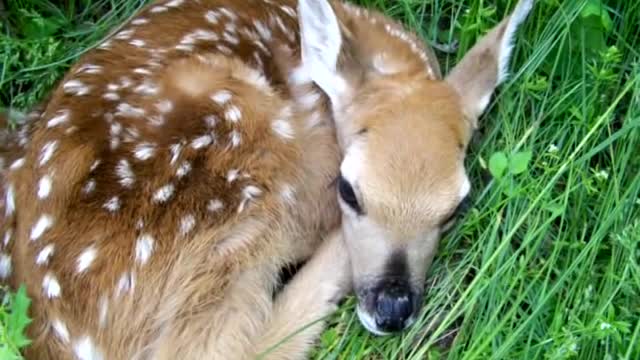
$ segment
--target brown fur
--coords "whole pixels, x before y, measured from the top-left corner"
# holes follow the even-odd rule
[[[41,111],[38,120],[23,126],[21,145],[14,145],[15,134],[2,144],[7,164],[23,157],[24,163],[2,172],[4,199],[15,199],[15,212],[0,203],[5,216],[1,229],[11,239],[1,248],[13,267],[8,282],[13,288],[24,282],[33,301],[30,336],[34,341],[24,355],[36,359],[149,359],[252,358],[309,323],[329,314],[354,281],[376,277],[391,250],[408,249],[414,284],[420,284],[437,244],[437,224],[456,206],[464,176],[464,151],[472,129],[468,124],[467,102],[456,85],[443,82],[433,53],[399,25],[377,13],[337,2],[332,3],[344,39],[336,70],[346,82],[344,108],[332,103],[308,78],[300,62],[300,36],[293,0],[240,2],[233,0],[190,1],[166,0],[149,5],[98,49],[89,52],[70,70]],[[349,215],[342,216],[346,229],[338,232],[341,214],[334,184],[342,157],[349,157],[356,142],[363,141],[357,191],[367,212],[364,227],[354,233]],[[318,323],[275,350],[269,359],[302,359],[322,328]],[[313,257],[273,301],[271,294],[278,285],[277,274],[282,267],[307,259]],[[379,246],[362,241],[389,238],[391,242]]]

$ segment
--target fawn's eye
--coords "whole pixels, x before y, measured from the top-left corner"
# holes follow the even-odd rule
[[[338,189],[340,196],[344,202],[350,206],[353,210],[360,214],[362,210],[358,202],[358,200],[352,187],[349,182],[340,175],[338,182]]]

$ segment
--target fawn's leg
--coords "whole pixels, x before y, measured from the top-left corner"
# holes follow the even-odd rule
[[[274,305],[272,315],[266,326],[262,337],[256,344],[257,358],[278,360],[291,359],[304,359],[312,346],[324,328],[324,321],[317,321],[337,310],[337,303],[351,290],[351,275],[350,264],[346,248],[340,231],[336,231],[321,245],[309,261],[294,277],[278,296]]]

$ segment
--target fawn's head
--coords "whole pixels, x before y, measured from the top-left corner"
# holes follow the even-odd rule
[[[359,303],[358,314],[363,325],[374,334],[385,334],[404,329],[413,322],[420,307],[425,275],[436,250],[441,233],[454,221],[456,211],[469,195],[470,187],[464,164],[466,148],[479,116],[483,113],[495,89],[505,78],[515,31],[531,9],[534,0],[521,0],[514,12],[483,37],[443,80],[425,65],[423,50],[415,39],[394,27],[379,15],[348,10],[340,4],[332,5],[325,0],[301,0],[298,5],[301,36],[302,66],[329,99],[343,157],[338,180],[338,195],[343,214],[342,226],[352,265],[354,284]]]

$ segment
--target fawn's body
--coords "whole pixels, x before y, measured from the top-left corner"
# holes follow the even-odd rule
[[[425,94],[440,94],[436,108],[424,110],[452,118],[437,152],[441,157],[456,157],[451,166],[434,166],[454,190],[438,201],[443,205],[426,212],[436,220],[419,224],[429,227],[452,209],[469,191],[460,163],[469,132],[456,92],[441,85],[439,70],[431,52],[399,26],[382,16],[332,2],[342,32],[349,35],[328,68],[342,73],[335,89],[313,76],[326,52],[314,54],[314,44],[336,40],[320,31],[325,21],[334,22],[331,7],[307,2],[307,57],[314,66],[301,66],[298,6],[296,1],[175,0],[152,3],[96,50],[89,52],[69,71],[36,120],[25,125],[19,137],[4,144],[8,169],[3,172],[4,214],[0,272],[15,287],[24,282],[33,300],[30,336],[34,341],[25,354],[33,359],[249,359],[306,325],[328,314],[352,284],[352,268],[339,228],[341,213],[335,185],[344,153],[353,164],[352,136],[365,134],[374,140],[384,122],[373,122],[347,131],[340,121],[345,112],[353,116],[363,109],[345,106],[358,94],[339,92],[365,80],[371,84],[357,99],[371,111],[386,101],[394,107],[403,102],[385,98],[384,88],[416,85],[404,95],[410,110]],[[402,242],[409,228],[413,239],[428,233],[396,216],[397,244],[386,248],[396,261],[394,277],[410,276],[411,291],[419,292],[421,280],[433,253],[435,232],[428,232],[429,244]],[[316,325],[271,352],[270,358],[302,359],[322,326]],[[351,244],[356,286],[376,277],[362,270],[363,259],[381,257],[385,251]],[[402,301],[401,314],[390,304],[391,316],[401,316],[400,322],[382,317],[379,327],[403,328],[419,306],[405,295],[393,301],[388,296],[377,302]],[[310,258],[314,256],[276,298],[272,298],[281,267]],[[415,220],[413,207],[398,212]],[[376,307],[367,297],[364,312]],[[398,164],[407,159],[399,149]],[[368,205],[372,217],[376,214],[374,203]],[[349,169],[349,182],[358,175]],[[377,293],[363,285],[364,293]],[[368,232],[374,238],[382,233]]]

